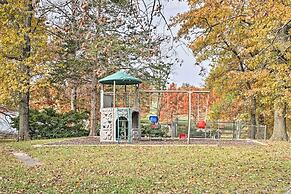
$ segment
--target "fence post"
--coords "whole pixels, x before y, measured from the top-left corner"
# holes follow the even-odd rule
[[[266,140],[266,137],[267,133],[266,135],[267,131],[267,127],[266,129],[267,126],[265,124],[264,129],[264,140]]]
[[[240,135],[241,131],[240,126],[240,121],[237,121],[237,127],[236,125],[237,129],[237,139],[240,139]]]
[[[235,126],[235,121],[233,121],[232,125],[232,129],[233,135],[232,139],[235,139],[236,138],[236,134],[234,133],[236,133]]]
[[[192,112],[191,114],[192,109],[192,105],[191,104],[192,100],[191,96],[192,98],[192,92],[188,92],[188,134],[187,143],[190,144],[190,136],[191,132],[190,134],[191,128],[191,116]]]

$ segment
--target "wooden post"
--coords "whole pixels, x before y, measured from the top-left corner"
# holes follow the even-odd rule
[[[104,88],[102,83],[101,85],[100,98],[100,111],[103,107],[104,109]]]
[[[140,99],[139,88],[139,84],[137,84],[136,89],[136,108],[140,109],[139,108],[140,104]]]
[[[208,110],[209,106],[208,108],[209,104],[209,101],[210,95],[208,92],[207,97],[206,106],[205,119],[204,121],[206,122],[207,120]]]
[[[200,120],[200,96],[198,93],[197,97],[198,96],[197,110],[197,122],[201,121]]]
[[[125,88],[124,93],[125,91],[124,97],[124,101],[125,107],[126,107],[130,108],[130,104],[129,99],[130,101],[129,96],[127,93],[127,86],[125,83],[125,87],[124,90]]]
[[[116,125],[115,113],[115,109],[116,103],[115,105],[116,95],[115,97],[116,93],[116,83],[114,80],[113,85],[113,101],[112,116],[112,133],[113,141],[116,141],[116,128],[115,123]],[[119,121],[117,121],[117,125],[119,125]],[[117,111],[117,115],[118,116],[118,113]],[[119,118],[117,117],[117,119]]]
[[[138,92],[137,94],[138,90],[138,85],[139,84],[135,85],[135,92],[134,90],[135,94],[134,92],[135,97],[134,104],[134,108],[138,107],[137,103],[138,105]]]
[[[191,106],[192,96],[192,92],[188,92],[188,136],[187,143],[190,144],[190,138],[191,124],[191,112],[192,110],[191,111],[192,104]]]
[[[116,81],[114,81],[113,88],[113,108],[117,107],[116,106]]]

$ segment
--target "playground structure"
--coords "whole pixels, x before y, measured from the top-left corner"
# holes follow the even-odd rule
[[[123,71],[119,71],[100,80],[101,88],[100,108],[101,118],[100,141],[103,142],[126,142],[130,143],[134,140],[141,140],[141,120],[140,93],[149,94],[183,94],[188,96],[188,102],[187,117],[182,125],[178,123],[178,118],[176,118],[175,135],[171,136],[175,138],[178,136],[183,139],[187,138],[187,142],[190,143],[190,138],[194,138],[237,139],[245,139],[249,137],[248,133],[251,127],[256,127],[257,135],[256,139],[266,139],[267,135],[266,126],[261,125],[253,126],[240,122],[211,122],[207,121],[209,95],[209,91],[193,90],[141,90],[139,86],[142,82],[141,80],[130,75]],[[149,118],[148,122],[151,123],[152,131],[154,131],[159,121],[159,116],[152,114],[148,115],[142,115]],[[193,94],[195,94],[194,109],[192,105]],[[206,95],[203,102],[200,95]],[[181,132],[181,128],[185,128],[185,130]],[[179,125],[179,131],[177,130],[178,126]]]
[[[209,91],[198,91],[176,90],[139,90],[139,84],[143,82],[141,80],[130,75],[123,71],[119,71],[102,79],[98,81],[101,85],[101,95],[100,106],[101,118],[100,141],[103,142],[116,142],[125,141],[130,142],[136,139],[140,139],[141,135],[140,128],[140,99],[139,92],[148,93],[183,93],[188,95],[188,129],[187,136],[188,144],[190,141],[191,126],[192,114],[192,93],[201,94],[206,94],[209,98]],[[197,119],[198,123],[198,127],[205,128],[206,122],[207,109],[202,118],[198,106]],[[121,92],[116,88],[120,86],[124,87],[124,92]],[[127,86],[135,86],[129,90],[128,90]],[[153,116],[149,118],[155,118],[154,114]],[[107,91],[108,88],[111,91]],[[152,123],[154,124],[156,123],[151,121]]]
[[[209,95],[208,91],[200,91],[194,88],[192,92],[188,90],[179,90],[171,89],[171,85],[169,90],[145,90],[144,92],[157,94],[162,93],[170,97],[166,102],[160,102],[165,104],[160,105],[160,107],[167,107],[162,111],[171,116],[170,120],[161,117],[160,127],[160,131],[155,129],[152,130],[153,134],[146,134],[146,137],[152,139],[159,138],[156,134],[163,133],[168,125],[169,131],[162,137],[167,137],[183,139],[187,139],[189,143],[190,138],[200,138],[223,139],[250,139],[250,132],[254,127],[256,131],[255,139],[267,140],[267,132],[266,125],[250,125],[249,123],[237,120],[235,121],[209,121],[207,117],[209,102]],[[185,106],[188,106],[188,112],[182,111],[180,110],[185,108]],[[148,102],[147,104],[153,104],[158,109],[156,103],[152,103]],[[150,108],[152,113],[155,108]],[[188,113],[188,118],[186,117],[185,113]],[[169,103],[171,108],[167,108]],[[154,99],[153,96],[148,99]],[[189,100],[188,104],[185,100]],[[174,112],[170,112],[173,110],[174,108]],[[145,125],[147,124],[143,123],[141,124]]]
[[[194,127],[197,123],[197,127],[203,129],[206,127],[207,112],[208,110],[209,91],[195,90],[141,90],[141,92],[153,94],[154,93],[158,94],[162,94],[166,93],[169,94],[174,93],[179,94],[183,94],[188,96],[187,118],[187,134],[183,135],[180,136],[184,138],[188,137],[187,138],[187,142],[189,143],[190,141],[192,125],[193,125],[192,121],[195,120],[195,122]],[[205,108],[204,110],[199,106],[201,106],[199,100],[201,94],[207,95],[206,96],[206,101]],[[192,106],[192,102],[193,94],[196,94],[198,99],[197,100],[197,104],[194,106],[197,107],[194,114],[193,115]]]
[[[123,141],[130,142],[135,139],[139,139],[140,135],[140,120],[139,95],[139,85],[142,81],[137,78],[131,76],[125,72],[119,71],[102,79],[98,81],[101,85],[101,94],[100,106],[101,118],[100,141],[103,142],[119,142]],[[117,89],[120,89],[123,88],[125,92],[121,92]]]

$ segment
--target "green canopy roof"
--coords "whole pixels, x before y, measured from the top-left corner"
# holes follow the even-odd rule
[[[142,83],[142,81],[141,80],[130,75],[123,71],[119,71],[115,73],[99,80],[99,83],[106,84],[114,84],[114,80],[117,85],[129,85]]]

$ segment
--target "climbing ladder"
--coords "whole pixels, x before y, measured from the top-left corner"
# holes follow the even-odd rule
[[[128,143],[131,143],[132,142],[131,125],[130,111],[127,107],[126,111],[127,109],[127,128],[126,126],[122,128],[121,129],[120,123],[120,119],[119,110],[121,109],[117,108],[116,110],[117,126],[117,136],[116,138],[118,143],[120,143],[124,141],[122,140],[127,140]],[[123,136],[120,136],[121,133],[119,132],[122,132]],[[127,134],[126,132],[127,130]]]

